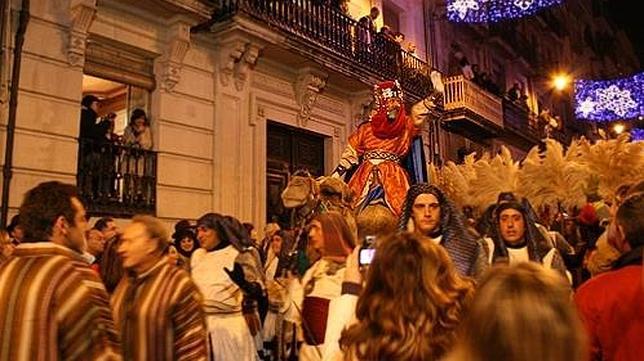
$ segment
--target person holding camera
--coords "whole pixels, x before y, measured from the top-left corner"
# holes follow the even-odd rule
[[[379,360],[439,360],[450,350],[455,340],[456,331],[473,295],[474,283],[470,278],[460,276],[444,248],[415,233],[403,232],[379,239],[375,246],[375,252],[368,252],[369,247],[356,249],[348,259],[342,286],[342,296],[334,301],[330,307],[327,329],[328,346],[325,351],[323,360],[350,360],[354,361]],[[373,253],[373,258],[367,266],[369,259],[364,255]]]

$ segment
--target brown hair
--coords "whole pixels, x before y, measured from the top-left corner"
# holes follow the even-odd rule
[[[440,246],[412,233],[406,232],[388,237],[378,244],[376,254],[369,268],[364,291],[359,297],[356,310],[357,324],[352,325],[342,333],[340,344],[347,358],[354,354],[359,360],[435,360],[441,358],[453,343],[455,331],[473,291],[473,280],[461,278],[452,264],[445,250]]]
[[[168,233],[163,224],[156,218],[152,216],[148,215],[137,215],[132,218],[132,223],[139,223],[144,226],[149,237],[158,241],[158,249],[164,253],[166,253],[169,247],[170,243]]]
[[[320,214],[314,218],[316,220],[320,222],[324,238],[324,252],[323,256],[346,256],[349,254],[338,254],[348,250],[349,253],[356,245],[355,237],[349,227],[342,214],[336,211],[329,211]]]
[[[495,360],[518,361],[582,361],[585,357],[585,333],[572,302],[570,287],[561,275],[534,262],[526,262],[511,266],[496,266],[487,273],[478,288],[467,317],[464,321],[455,350],[446,360],[453,361],[491,361]]]
[[[640,192],[631,195],[623,201],[618,210],[617,209],[616,219],[618,223],[623,229],[626,240],[632,248],[642,245],[644,245],[644,222],[641,217],[644,213],[644,192]]]
[[[47,241],[52,235],[53,227],[58,217],[63,216],[71,226],[75,226],[75,215],[76,211],[72,204],[71,199],[78,196],[77,188],[70,184],[66,184],[56,181],[51,181],[38,184],[36,187],[28,191],[24,197],[19,213],[20,215],[20,226],[23,230],[24,234],[24,241],[28,242]]]

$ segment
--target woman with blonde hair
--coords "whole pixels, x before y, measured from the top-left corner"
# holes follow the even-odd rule
[[[345,360],[395,360],[399,361],[414,360],[439,360],[450,350],[455,338],[455,333],[473,292],[473,281],[459,275],[445,250],[440,246],[416,234],[406,232],[391,236],[378,242],[374,258],[368,269],[364,288],[358,299],[355,314],[357,322],[343,331],[340,340],[340,347],[343,352]]]
[[[464,322],[454,351],[446,360],[451,361],[491,361],[495,360],[514,361],[580,361],[585,359],[586,346],[582,324],[572,303],[570,286],[560,274],[539,264],[525,262],[510,266],[498,266],[490,270],[479,285],[471,307]]]

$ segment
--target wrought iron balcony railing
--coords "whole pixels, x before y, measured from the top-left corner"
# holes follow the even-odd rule
[[[399,79],[403,88],[417,99],[422,98],[429,94],[432,88],[429,76],[431,68],[426,62],[405,51],[391,38],[372,31],[368,27],[346,15],[337,9],[308,0],[277,1],[273,0],[219,0],[214,17],[214,22],[221,22],[242,15],[266,24],[270,28],[275,29],[291,36],[306,46],[316,46],[308,53],[314,53],[320,50],[326,51],[350,64],[352,69],[360,71],[366,70],[376,77],[382,79]],[[350,75],[356,76],[354,70]]]
[[[89,215],[127,217],[137,214],[154,214],[156,209],[156,187],[157,153],[153,151],[106,142],[97,143],[89,140],[80,139],[79,144],[77,182],[81,198],[86,206]]]

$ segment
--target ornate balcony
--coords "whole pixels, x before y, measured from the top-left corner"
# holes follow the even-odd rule
[[[449,129],[475,139],[483,139],[497,137],[503,129],[503,111],[501,99],[468,80],[461,75],[446,77],[445,84],[445,90],[444,107],[445,111],[444,126]]]
[[[430,93],[432,86],[428,75],[431,69],[429,65],[408,52],[404,51],[392,40],[371,31],[337,9],[308,0],[279,1],[267,0],[221,0],[216,8],[210,30],[215,33],[230,32],[232,28],[237,27],[247,31],[265,31],[261,38],[281,48],[266,49],[267,56],[279,57],[279,53],[288,52],[279,59],[285,66],[290,61],[294,62],[299,55],[305,60],[311,61],[341,74],[347,79],[369,85],[387,79],[399,79],[410,101],[420,100]],[[256,23],[260,23],[261,30],[256,29]],[[273,36],[267,36],[266,32],[271,32]]]
[[[156,184],[157,152],[109,143],[102,143],[98,144],[87,140],[79,140],[79,148],[77,182],[81,198],[86,206],[88,214],[92,216],[102,216],[129,217],[136,214],[154,214],[156,209]]]

